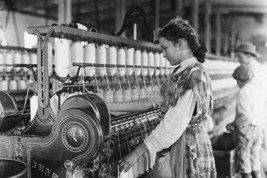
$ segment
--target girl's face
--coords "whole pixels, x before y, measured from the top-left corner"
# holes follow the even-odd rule
[[[163,50],[163,56],[169,61],[172,66],[179,64],[181,61],[181,56],[179,44],[173,42],[166,39],[167,38],[161,37],[159,39],[159,43],[161,47]]]

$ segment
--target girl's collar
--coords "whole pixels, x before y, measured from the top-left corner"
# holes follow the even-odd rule
[[[195,57],[190,57],[192,58],[188,58],[184,60],[178,65],[176,66],[174,72],[173,70],[173,74],[177,74],[181,72],[188,67],[193,65],[199,63]]]

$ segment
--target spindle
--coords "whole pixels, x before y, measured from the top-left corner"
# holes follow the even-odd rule
[[[134,64],[134,48],[127,48],[126,55],[126,65],[128,65],[133,66]],[[134,75],[133,74],[133,67],[127,67],[126,72],[127,70],[127,75],[130,76]]]
[[[118,55],[117,62],[118,65],[123,65],[125,66],[126,64],[126,53],[125,49],[121,47],[118,51]],[[124,77],[126,72],[125,67],[119,67],[118,68],[118,74],[120,77]]]
[[[117,59],[118,55],[117,54],[117,50],[115,46],[110,46],[107,50],[107,64],[109,64],[116,65],[117,63]],[[117,69],[114,67],[107,67],[107,74],[110,76],[114,76],[116,73]]]
[[[160,53],[160,67],[161,65],[160,74],[161,76],[165,76],[166,72],[166,61],[165,63],[166,59],[163,55],[163,53]]]
[[[141,60],[142,64],[142,76],[145,77],[148,75],[148,54],[146,50],[143,50],[142,53],[141,58],[142,62]]]
[[[150,77],[152,77],[154,75],[155,71],[155,55],[151,50],[148,54],[148,61],[149,71],[148,72]]]
[[[14,64],[22,64],[22,56],[20,52],[18,51],[16,51],[14,55]],[[19,72],[21,69],[21,67],[16,67],[14,68],[16,72]]]
[[[73,63],[83,63],[84,61],[84,53],[82,43],[81,41],[75,41],[71,44],[70,49],[70,62],[69,75],[72,77],[76,76],[78,69],[78,67],[76,66],[72,66]],[[79,74],[79,76],[83,75],[83,68],[81,68]]]
[[[67,77],[68,73],[69,73],[70,59],[70,46],[67,40],[68,39],[61,38],[56,42],[55,51],[55,70],[56,74],[60,77]]]
[[[99,44],[96,48],[96,64],[106,64],[107,62],[107,56],[106,45],[102,44]],[[104,77],[106,73],[106,71],[105,67],[97,67],[96,70],[96,74],[101,77]]]
[[[30,57],[27,51],[24,51],[22,55],[22,64],[30,64]],[[23,71],[26,72],[29,70],[25,67],[23,67]]]
[[[5,55],[5,66],[6,64],[5,69],[8,73],[9,72],[13,69],[13,66],[12,66],[14,63],[13,59],[14,53],[13,51],[7,51]]]
[[[134,66],[141,66],[141,50],[140,49],[136,49],[134,53]],[[135,67],[134,68],[134,74],[136,77],[140,76],[141,72],[141,68]]]
[[[4,72],[4,63],[5,65],[4,55],[3,51],[0,51],[0,72]]]
[[[96,62],[96,48],[94,43],[88,43],[84,48],[84,63],[90,63],[95,64]],[[85,71],[85,75],[91,77],[93,77],[95,74],[95,67],[87,67],[83,70]]]

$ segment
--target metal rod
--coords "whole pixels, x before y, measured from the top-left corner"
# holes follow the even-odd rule
[[[149,66],[133,65],[121,65],[115,64],[117,65],[113,64],[102,64],[86,63],[73,63],[73,66],[89,67],[119,67],[134,68],[132,67],[139,68],[149,68]],[[161,69],[161,67],[155,67],[155,69]],[[173,67],[164,67],[170,69]],[[22,67],[21,65],[20,67]]]
[[[69,27],[63,26],[38,26],[36,27],[28,27],[27,29],[28,33],[33,34],[34,34],[34,30],[38,30],[43,37],[47,34],[50,29],[54,29],[54,33],[51,34],[51,37],[61,37],[63,33],[64,34],[64,38],[71,39],[73,39],[77,37],[82,40],[89,41],[93,41],[97,43],[106,43],[112,45],[123,45],[128,47],[143,48],[152,51],[162,52],[162,50],[158,44],[156,44],[148,42],[131,40],[120,37],[102,34],[97,33]]]

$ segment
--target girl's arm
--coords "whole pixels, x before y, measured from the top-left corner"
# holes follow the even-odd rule
[[[107,106],[111,112],[140,112],[149,110],[155,108],[156,106],[157,105],[152,102],[148,101],[128,101],[130,102],[116,103],[107,103],[106,102]]]

